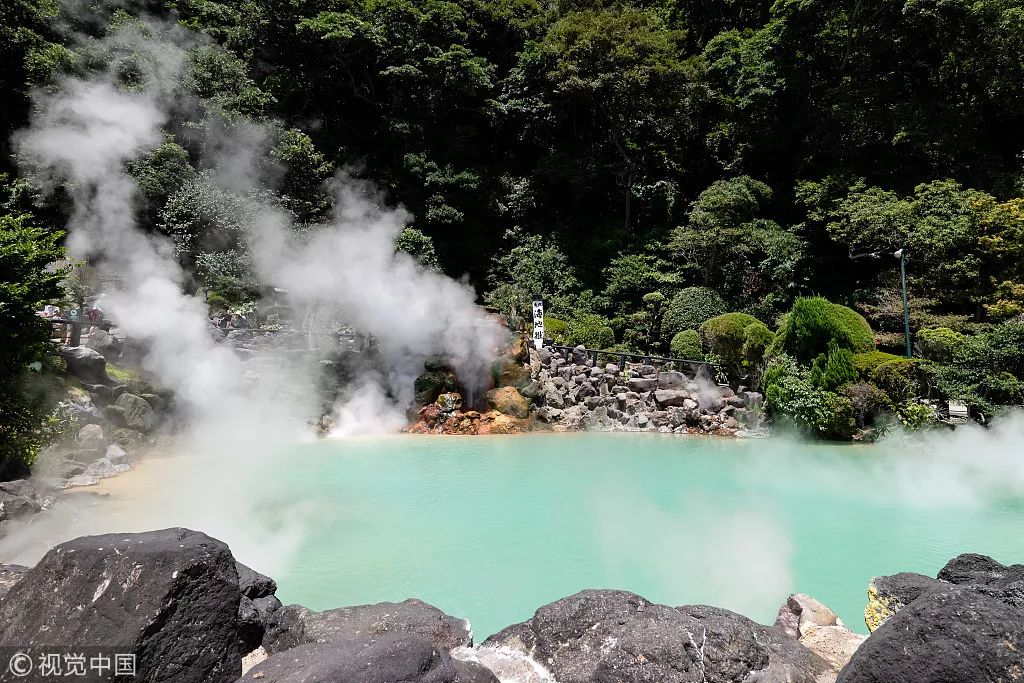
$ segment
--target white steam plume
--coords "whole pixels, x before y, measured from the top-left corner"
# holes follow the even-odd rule
[[[69,253],[118,274],[119,287],[104,296],[105,312],[127,335],[145,348],[143,364],[158,384],[174,392],[177,408],[189,427],[176,447],[197,457],[192,473],[173,484],[187,501],[189,517],[206,519],[201,527],[228,540],[237,551],[266,554],[266,529],[248,529],[246,506],[266,503],[260,497],[272,484],[251,477],[298,438],[317,404],[313,373],[317,364],[299,358],[260,364],[258,373],[212,336],[204,302],[184,291],[189,275],[178,265],[170,241],[136,225],[139,194],[124,165],[163,142],[163,128],[176,117],[200,115],[195,102],[180,90],[180,74],[188,48],[200,41],[179,29],[148,22],[142,27],[130,27],[103,41],[106,47],[135,53],[143,84],[132,91],[119,87],[113,69],[86,79],[65,77],[53,91],[37,92],[31,125],[16,140],[22,160],[41,180],[68,188],[73,203],[68,240]],[[246,236],[262,283],[285,288],[297,305],[330,302],[353,325],[376,337],[389,368],[387,381],[378,382],[373,374],[357,379],[350,388],[351,401],[340,408],[345,434],[399,429],[413,381],[426,355],[444,355],[466,372],[466,380],[482,377],[502,329],[476,306],[471,288],[420,267],[411,257],[394,252],[394,238],[409,218],[403,211],[382,209],[365,187],[341,177],[334,184],[339,197],[337,217],[300,242],[283,213],[254,200],[245,208],[256,215]],[[269,136],[267,128],[250,123],[208,127],[204,146],[218,182],[235,192],[260,187],[271,165],[257,153],[265,147],[249,143]],[[300,536],[292,528],[290,546]]]

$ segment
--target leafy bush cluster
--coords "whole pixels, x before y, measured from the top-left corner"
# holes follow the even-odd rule
[[[0,480],[24,475],[44,441],[43,423],[51,410],[41,375],[53,367],[54,348],[49,343],[50,325],[35,313],[41,303],[60,299],[60,283],[68,270],[51,268],[52,263],[64,257],[64,249],[59,244],[62,233],[43,229],[35,224],[32,216],[26,214],[12,215],[0,215],[0,379]],[[30,364],[42,369],[32,371]]]
[[[763,381],[767,403],[774,415],[822,438],[849,439],[859,432],[863,439],[886,432],[892,415],[907,429],[919,429],[936,422],[935,408],[913,401],[925,393],[921,362],[873,349],[873,333],[864,318],[848,308],[815,296],[811,299],[798,299],[784,320],[771,350]]]

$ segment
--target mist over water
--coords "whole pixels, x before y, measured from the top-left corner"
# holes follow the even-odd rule
[[[98,488],[110,498],[95,502],[87,491],[46,537],[50,544],[85,533],[140,530],[176,525],[200,527],[228,542],[241,560],[275,576],[281,599],[319,609],[415,596],[472,621],[479,637],[527,617],[542,604],[586,588],[622,588],[666,604],[713,603],[770,623],[785,596],[796,591],[809,593],[831,605],[853,629],[861,630],[866,585],[873,576],[909,570],[934,575],[947,560],[963,552],[988,553],[1003,563],[1024,562],[1024,491],[1020,450],[1024,418],[1016,414],[989,430],[977,427],[890,439],[872,446],[809,443],[782,437],[746,440],[647,434],[526,435],[517,437],[354,437],[293,443],[254,462],[231,456],[223,467],[250,470],[217,490],[230,514],[211,516],[193,494],[205,454],[151,460]],[[33,562],[49,545],[36,539],[36,545],[0,543],[4,558]]]
[[[329,185],[337,201],[330,224],[296,230],[288,214],[264,198],[283,174],[267,155],[272,125],[216,117],[182,89],[181,78],[188,50],[204,40],[179,28],[148,19],[98,41],[79,36],[95,50],[111,54],[109,69],[86,78],[64,77],[54,89],[36,91],[31,125],[14,139],[22,165],[44,188],[65,188],[74,206],[67,227],[69,253],[119,277],[117,289],[102,293],[106,315],[143,351],[142,365],[156,384],[173,392],[179,421],[185,427],[171,447],[193,459],[192,470],[175,482],[175,496],[191,510],[196,528],[222,527],[235,544],[269,544],[273,528],[255,526],[253,510],[272,496],[273,474],[263,472],[269,458],[308,433],[307,419],[318,417],[315,358],[291,358],[276,364],[263,363],[255,373],[229,347],[213,340],[204,299],[188,293],[192,275],[181,268],[170,240],[136,221],[142,196],[124,166],[161,144],[168,126],[191,122],[204,156],[199,161],[225,189],[246,194],[244,240],[260,282],[285,290],[290,304],[300,311],[310,306],[327,307],[352,326],[375,339],[385,373],[365,373],[344,392],[337,408],[339,434],[388,433],[403,427],[414,380],[427,356],[443,355],[477,391],[484,386],[489,359],[505,333],[481,311],[471,287],[420,266],[411,256],[395,252],[394,239],[412,218],[400,207],[389,208],[373,187],[339,172]],[[279,514],[271,527],[288,518],[288,538],[301,538],[304,504],[277,500]],[[136,72],[138,84],[128,89],[118,83],[118,73],[127,61]]]

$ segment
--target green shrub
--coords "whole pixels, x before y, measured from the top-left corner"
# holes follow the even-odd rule
[[[876,368],[885,363],[892,361],[899,361],[906,360],[905,357],[881,351],[874,350],[860,353],[854,353],[852,359],[854,365],[859,372],[862,378],[869,379]]]
[[[748,362],[757,363],[763,358],[769,346],[773,343],[775,336],[767,326],[759,321],[757,321],[748,325],[744,330],[744,340],[742,352],[744,357]]]
[[[921,385],[918,363],[914,359],[899,358],[879,365],[871,372],[871,380],[887,394],[894,403],[904,402],[920,393]]]
[[[801,362],[809,362],[820,354],[826,353],[829,341],[834,340],[841,347],[856,352],[871,351],[874,347],[874,335],[865,318],[852,309],[829,301],[821,297],[798,298],[779,332],[778,338],[774,347],[791,355]]]
[[[1008,372],[1019,378],[1024,378],[1024,320],[1016,319],[1000,324],[984,335],[984,340],[992,350],[992,362],[993,370],[1001,372]]]
[[[829,344],[828,355],[822,355],[815,359],[811,372],[811,379],[815,386],[831,391],[858,380],[859,374],[853,362],[853,354],[849,349],[840,347],[833,339]]]
[[[670,352],[673,357],[691,360],[703,360],[703,356],[701,348],[700,336],[697,330],[684,330],[676,334],[672,339],[670,346]]]
[[[569,345],[569,325],[565,321],[549,316],[544,316],[544,324],[545,336],[551,339],[556,345]]]
[[[746,338],[745,332],[747,327],[760,323],[754,317],[744,313],[733,312],[720,315],[705,321],[700,327],[701,338],[704,346],[712,352],[729,362],[736,362],[743,359],[743,349]]]
[[[576,346],[582,344],[588,348],[603,349],[611,347],[615,344],[615,335],[607,320],[601,316],[594,314],[582,314],[565,322],[554,319],[549,319],[556,323],[557,339],[554,331],[548,331],[548,318],[545,318],[545,330],[557,344]]]
[[[836,440],[850,440],[857,428],[853,404],[849,398],[818,388],[812,383],[809,370],[798,364],[794,358],[781,353],[771,359],[764,373],[763,382],[767,406],[773,417],[782,422],[790,422],[805,432],[822,438]]]
[[[679,332],[689,329],[698,329],[706,320],[726,312],[727,308],[725,302],[719,294],[710,288],[702,287],[688,287],[677,292],[668,303],[662,318],[661,331],[661,337],[664,343],[669,344],[671,339]]]
[[[906,402],[899,407],[898,414],[901,423],[907,430],[918,430],[933,426],[937,424],[937,416],[933,408],[927,405],[915,402]]]
[[[209,293],[207,296],[207,305],[210,311],[213,312],[221,311],[229,309],[231,305],[227,299],[219,294],[215,293]]]
[[[941,327],[925,328],[918,331],[916,335],[916,344],[919,354],[926,359],[942,362],[950,360],[953,355],[966,339],[964,335],[949,328]]]
[[[979,388],[983,396],[990,402],[997,405],[1015,405],[1020,403],[1024,397],[1024,384],[1009,372],[988,373],[982,377]]]

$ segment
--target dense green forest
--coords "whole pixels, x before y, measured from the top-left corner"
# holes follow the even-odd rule
[[[467,275],[486,303],[512,316],[526,313],[530,294],[542,291],[549,301],[549,330],[559,341],[718,359],[739,382],[765,388],[771,410],[824,437],[847,438],[887,412],[911,426],[927,420],[914,397],[963,400],[977,417],[1021,401],[1024,353],[1024,3],[1018,0],[644,0],[625,2],[497,0],[149,0],[136,11],[194,32],[181,84],[200,104],[201,120],[172,120],[164,144],[129,166],[146,202],[138,209],[144,226],[174,239],[180,257],[221,303],[238,304],[260,288],[248,275],[230,223],[244,216],[246,193],[222,188],[202,166],[193,127],[249,118],[273,126],[272,156],[281,168],[276,199],[301,225],[314,226],[330,215],[332,199],[323,184],[339,170],[371,181],[414,216],[398,245],[454,277]],[[2,165],[6,219],[61,227],[67,210],[58,193],[42,199],[30,178],[20,178],[10,135],[29,121],[32,88],[58,88],[61,76],[111,68],[131,87],[131,59],[97,40],[120,30],[139,30],[122,3],[97,1],[69,11],[54,0],[9,0],[0,11]],[[898,249],[905,250],[914,349],[923,360],[900,359],[904,344]]]

